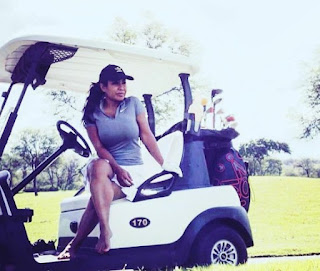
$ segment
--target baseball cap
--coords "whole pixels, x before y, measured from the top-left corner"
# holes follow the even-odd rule
[[[99,82],[101,83],[105,83],[108,81],[116,81],[124,79],[133,80],[135,79],[131,76],[125,74],[121,67],[118,67],[120,66],[110,64],[103,69],[102,70],[99,77]]]

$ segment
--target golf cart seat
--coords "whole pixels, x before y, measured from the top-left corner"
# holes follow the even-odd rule
[[[143,167],[145,170],[145,181],[139,186],[135,197],[133,201],[138,201],[150,198],[165,196],[171,194],[173,185],[175,181],[178,174],[176,172],[172,172],[164,170],[161,167],[150,154],[143,145],[142,151],[142,155],[144,163]],[[182,158],[183,152],[183,135],[181,131],[177,131],[160,138],[157,142],[159,148],[164,160],[167,165],[170,165],[170,168],[174,168],[179,169]]]
[[[31,221],[33,214],[33,210],[29,209],[18,209],[13,199],[13,196],[11,191],[9,187],[9,181],[11,176],[9,171],[5,170],[1,170],[3,171],[0,171],[0,216],[6,217],[8,218],[12,218],[19,221],[26,222],[31,222]]]
[[[4,170],[0,171],[0,192],[1,196],[0,207],[0,216],[3,215],[12,215],[12,212],[10,204],[8,203],[8,199],[7,195],[9,190],[8,189],[8,182],[10,178],[10,174],[8,171]]]

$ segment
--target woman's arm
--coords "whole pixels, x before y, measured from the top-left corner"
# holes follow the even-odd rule
[[[117,176],[117,178],[119,182],[122,186],[131,186],[133,183],[132,179],[129,173],[121,167],[110,153],[102,144],[99,137],[97,129],[95,126],[88,126],[86,129],[89,137],[97,153],[98,157],[103,159],[107,159],[114,172]]]
[[[142,141],[150,153],[154,158],[160,165],[163,165],[164,160],[161,154],[154,136],[152,133],[146,118],[145,113],[141,113],[136,117],[139,128],[139,134]]]

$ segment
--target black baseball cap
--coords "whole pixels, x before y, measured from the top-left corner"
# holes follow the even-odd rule
[[[107,81],[116,81],[124,79],[133,80],[135,79],[131,76],[125,74],[121,67],[118,67],[120,66],[110,64],[103,69],[102,70],[99,77],[99,82],[102,83],[107,83]]]

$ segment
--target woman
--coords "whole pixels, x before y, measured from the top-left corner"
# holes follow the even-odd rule
[[[155,139],[149,127],[145,114],[144,108],[140,101],[134,97],[130,97],[126,98],[126,80],[133,80],[133,77],[126,75],[120,67],[115,65],[109,65],[101,71],[100,75],[99,82],[92,85],[90,91],[84,110],[83,120],[89,137],[97,153],[98,158],[91,161],[87,167],[87,175],[90,185],[91,197],[81,220],[75,237],[60,254],[57,258],[61,259],[74,257],[76,251],[83,241],[99,222],[100,226],[100,237],[96,245],[97,252],[101,254],[109,251],[110,247],[110,240],[112,233],[109,224],[109,214],[111,202],[116,199],[126,197],[132,200],[134,196],[130,190],[135,182],[139,180],[139,166],[143,164],[141,157],[139,142],[139,137],[145,145],[150,153],[159,164],[163,165],[163,159],[158,147]]]

